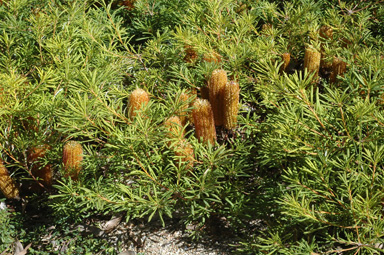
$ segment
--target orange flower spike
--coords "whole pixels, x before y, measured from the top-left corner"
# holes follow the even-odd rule
[[[311,73],[316,72],[315,77],[317,76],[319,71],[321,58],[321,53],[316,50],[309,48],[308,47],[305,51],[304,62],[304,68],[308,70],[307,71]]]
[[[14,181],[9,174],[8,171],[4,165],[3,161],[1,159],[0,162],[0,190],[4,195],[6,198],[11,199],[19,199],[19,190]]]
[[[211,105],[209,101],[204,99],[196,99],[193,105],[194,109],[193,110],[193,115],[195,127],[196,136],[200,142],[201,141],[205,143],[209,143],[214,144],[216,140],[216,131],[215,129],[213,113]]]
[[[129,116],[132,120],[136,115],[138,110],[140,110],[142,106],[146,105],[149,101],[150,99],[148,93],[142,89],[138,88],[131,93],[131,94],[129,98],[128,106],[129,108]]]
[[[237,123],[237,118],[239,107],[239,96],[240,90],[239,83],[234,81],[231,81],[226,84],[225,88],[224,99],[224,127],[227,129],[231,129],[236,127]]]
[[[28,162],[33,165],[32,166],[32,172],[33,176],[39,178],[40,180],[44,185],[44,186],[48,186],[48,187],[52,185],[52,178],[53,174],[52,165],[50,164],[43,166],[38,162],[37,161],[45,156],[47,151],[51,149],[50,145],[44,144],[42,145],[31,148],[28,152]]]
[[[342,61],[340,58],[334,57],[332,64],[332,71],[330,76],[330,80],[333,84],[334,83],[337,81],[337,77],[338,75],[342,76],[346,71],[346,62]]]
[[[217,69],[212,72],[212,74],[208,83],[209,93],[209,101],[212,107],[213,112],[214,116],[215,126],[219,126],[223,125],[224,119],[223,108],[223,104],[224,92],[225,86],[228,80],[226,71],[221,69]]]
[[[65,177],[66,177],[70,176],[73,180],[77,180],[80,172],[82,168],[81,163],[82,165],[83,155],[83,150],[82,146],[79,142],[75,141],[69,141],[64,145],[63,152],[63,161],[65,172]]]
[[[283,63],[280,69],[282,73],[283,72],[287,72],[289,64],[290,64],[290,60],[291,56],[290,53],[283,53],[282,57]]]

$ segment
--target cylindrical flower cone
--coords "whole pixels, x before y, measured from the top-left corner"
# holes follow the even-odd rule
[[[131,94],[129,98],[128,107],[128,114],[131,119],[132,119],[137,115],[137,111],[141,109],[142,106],[146,105],[149,101],[150,99],[148,93],[142,89],[138,88],[131,93]]]
[[[189,108],[191,109],[193,106],[193,104],[197,97],[197,90],[194,88],[189,90],[191,91],[188,93],[189,97]],[[193,124],[194,123],[193,118],[192,111],[189,111],[188,114],[187,118],[190,124]]]
[[[28,162],[33,165],[31,171],[34,177],[39,179],[39,180],[43,185],[48,187],[52,186],[52,178],[53,174],[52,165],[50,164],[42,165],[42,163],[37,161],[42,159],[46,154],[46,152],[52,148],[48,145],[44,144],[36,147],[31,148],[28,152]]]
[[[340,75],[340,76],[344,74],[346,71],[346,62],[343,61],[339,58],[335,57],[333,60],[332,65],[332,71],[330,77],[330,82],[335,83],[337,80],[337,76]]]
[[[196,136],[199,141],[206,143],[214,144],[216,140],[216,133],[214,121],[213,113],[211,105],[209,101],[204,99],[196,99],[193,105],[194,109],[193,110],[193,115],[195,127]]]
[[[186,164],[186,169],[192,169],[194,162],[195,158],[194,157],[194,151],[192,145],[185,139],[180,139],[175,145],[174,152],[175,150],[175,155],[178,157],[180,157],[180,161],[178,163],[180,162]],[[179,163],[178,166],[179,167],[180,167]]]
[[[221,69],[216,69],[218,70],[214,70],[212,74],[208,83],[209,91],[209,101],[212,107],[213,112],[214,116],[215,126],[219,126],[223,125],[224,120],[223,107],[224,89],[227,82],[227,75],[226,71]]]
[[[321,57],[321,53],[313,49],[309,48],[308,47],[305,51],[304,62],[304,68],[310,73],[315,73],[315,78],[318,74],[320,65]]]
[[[179,139],[183,138],[184,134],[183,126],[181,121],[179,117],[178,116],[174,116],[169,118],[164,122],[164,125],[167,131],[167,137],[171,139],[177,138]]]
[[[280,66],[280,71],[282,72],[286,72],[288,71],[288,67],[290,63],[290,59],[291,57],[290,53],[283,53],[282,56],[283,63],[281,67]]]
[[[80,172],[82,168],[83,153],[83,149],[81,144],[79,142],[75,141],[69,141],[64,145],[63,152],[63,161],[65,172],[65,177],[66,177],[70,176],[73,180],[77,180]]]
[[[239,83],[234,81],[231,81],[226,84],[225,88],[224,99],[224,127],[227,129],[232,129],[236,127],[237,123],[237,118],[239,107],[239,96],[240,90]]]
[[[0,189],[4,196],[9,199],[19,199],[19,190],[14,181],[9,174],[2,160],[0,160]]]

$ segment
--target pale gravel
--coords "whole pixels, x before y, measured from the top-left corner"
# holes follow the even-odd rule
[[[232,254],[229,244],[231,240],[231,234],[227,231],[222,231],[225,224],[214,224],[209,236],[205,237],[198,242],[194,242],[189,238],[184,225],[180,220],[174,219],[167,220],[165,226],[161,225],[159,220],[155,220],[151,222],[137,221],[124,222],[122,215],[119,217],[115,217],[109,220],[93,220],[85,224],[73,225],[72,231],[80,232],[84,235],[90,235],[101,238],[106,240],[115,247],[115,251],[121,251],[119,255],[223,255]],[[56,228],[54,224],[46,229],[46,234],[40,237],[41,243],[52,245],[53,251],[58,251],[62,254],[66,252],[68,248],[67,245],[57,241],[52,235]],[[5,203],[0,202],[0,211],[6,208]],[[188,229],[192,229],[197,226],[188,226]],[[44,220],[38,217],[42,222]]]
[[[120,255],[225,255],[232,254],[230,244],[233,238],[232,234],[225,222],[225,218],[220,224],[207,224],[209,234],[197,242],[192,241],[187,232],[183,222],[179,219],[169,219],[165,221],[165,226],[161,225],[160,220],[154,220],[150,222],[137,220],[125,222],[122,216],[106,220],[91,218],[82,224],[74,225],[70,228],[71,231],[80,232],[83,236],[97,237],[108,241]],[[59,242],[53,234],[57,226],[51,225],[40,238],[41,244],[48,244],[52,245],[52,250],[64,254],[68,249],[68,243]],[[35,225],[39,221],[45,222],[40,213],[34,223]],[[186,229],[193,230],[197,226],[189,225]],[[4,208],[4,204],[0,203],[0,210]],[[103,254],[102,250],[95,254]],[[37,249],[40,247],[33,247]]]
[[[108,221],[101,221],[95,222],[91,225],[87,225],[83,224],[74,226],[72,230],[80,231],[85,235],[90,235],[105,239],[115,247],[115,251],[121,251],[118,255],[226,255],[231,254],[228,245],[228,237],[222,236],[217,236],[210,239],[205,238],[200,242],[194,243],[188,238],[188,234],[182,230],[182,225],[169,222],[171,224],[164,227],[156,223],[146,223],[118,222],[111,228],[106,229],[105,226],[115,219]],[[51,242],[54,251],[59,251],[64,254],[68,247],[65,245],[59,245],[56,241],[51,239],[49,231],[56,228],[52,227],[47,230],[47,235],[43,236],[41,242]]]
[[[194,243],[188,238],[188,234],[182,230],[182,225],[176,224],[173,222],[168,222],[171,226],[162,227],[155,223],[136,224],[121,222],[114,230],[108,234],[110,240],[117,243],[124,243],[123,247],[118,247],[123,251],[132,253],[120,253],[123,255],[127,254],[154,255],[223,255],[232,254],[229,249],[227,237],[223,236],[212,237],[211,239],[206,238],[200,242]],[[115,237],[119,237],[119,242]]]

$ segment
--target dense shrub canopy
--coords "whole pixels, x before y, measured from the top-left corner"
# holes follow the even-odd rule
[[[297,0],[293,1],[191,0],[70,1],[50,0],[38,1],[10,0],[0,2],[0,135],[1,157],[11,176],[20,187],[20,197],[33,196],[52,210],[56,217],[76,221],[95,213],[112,214],[124,213],[127,220],[143,217],[164,222],[164,218],[178,215],[185,224],[196,224],[201,231],[212,218],[225,218],[229,226],[239,237],[237,251],[265,254],[378,254],[384,251],[383,195],[384,175],[384,1],[325,1]],[[236,128],[230,130],[217,126],[215,143],[203,143],[197,139],[191,115],[195,98],[204,98],[212,72],[217,69],[226,70],[229,79],[240,84],[240,105]],[[63,146],[69,139],[81,143],[84,153],[80,166],[72,165],[80,176],[71,179],[63,160]],[[139,87],[148,93],[150,100],[140,101],[134,115],[129,105],[131,92]],[[187,121],[176,136],[164,122],[175,115],[184,116]],[[11,238],[23,238],[0,233],[0,250],[10,249]],[[53,187],[48,186],[37,172],[48,168],[53,174]],[[311,73],[310,61],[318,61],[319,68]],[[37,148],[43,148],[35,158],[29,155]],[[0,229],[9,222],[8,218],[0,222]],[[196,230],[191,234],[197,238],[201,233]]]

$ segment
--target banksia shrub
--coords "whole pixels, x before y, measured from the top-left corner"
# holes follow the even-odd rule
[[[225,86],[227,82],[227,74],[225,70],[219,69],[217,69],[212,72],[212,74],[208,83],[209,91],[209,101],[212,107],[214,117],[215,125],[219,126],[223,125],[224,120],[223,109],[223,102],[224,92]]]
[[[142,89],[138,88],[131,93],[131,94],[129,98],[128,107],[128,114],[131,119],[133,119],[136,115],[138,110],[140,110],[140,108],[148,103],[150,99],[148,93]]]
[[[283,63],[281,67],[280,66],[280,71],[282,72],[286,72],[288,71],[288,67],[290,63],[290,59],[291,57],[290,53],[283,53],[282,57]]]
[[[239,106],[239,94],[240,90],[239,83],[234,81],[231,81],[226,84],[225,88],[224,97],[224,127],[227,129],[231,129],[236,127],[237,122],[237,118]]]
[[[65,177],[66,177],[70,176],[73,180],[77,180],[82,167],[81,165],[83,158],[83,150],[82,146],[79,142],[75,141],[69,141],[64,145],[63,152],[63,161],[65,172]]]
[[[315,72],[316,73],[315,76],[317,76],[319,71],[320,64],[321,58],[321,53],[316,50],[312,48],[308,48],[305,50],[304,63],[304,68],[308,70],[307,71],[311,73]]]
[[[2,160],[0,158],[0,189],[4,196],[9,199],[18,199],[19,197],[19,190],[14,181],[9,174]]]
[[[51,147],[48,145],[44,144],[44,145],[37,146],[30,149],[27,156],[28,157],[28,161],[32,166],[31,172],[34,177],[39,179],[40,182],[45,186],[51,186],[52,184],[52,177],[53,173],[51,164],[42,165],[42,163],[38,161],[42,159],[46,154],[46,153]]]
[[[343,75],[346,71],[346,62],[342,61],[340,58],[334,57],[332,64],[332,71],[330,77],[330,82],[335,83],[338,75]]]
[[[28,220],[16,225],[19,236],[6,223],[1,228],[2,214],[0,209],[0,241],[6,229],[23,244],[34,243],[44,255],[52,250],[51,242],[39,242],[41,231],[30,231],[28,227],[40,222],[41,215],[65,225],[52,234],[52,240],[59,241],[68,226],[74,222],[90,223],[121,214],[134,221],[145,219],[173,223],[164,218],[177,217],[188,229],[193,238],[203,237],[205,230],[228,233],[230,253],[259,254],[383,254],[384,150],[384,105],[374,106],[384,93],[384,43],[384,14],[383,1],[259,1],[239,0],[217,1],[140,0],[72,1],[3,1],[0,11],[0,89],[0,133],[4,163],[15,183],[38,174],[36,167],[51,163],[48,158],[63,157],[62,176],[65,182],[58,182],[52,196],[30,196],[25,213],[11,216],[12,220]],[[90,144],[76,155],[69,150],[62,156],[54,144],[47,152],[33,150],[36,156],[26,155],[25,147],[33,141],[62,141],[63,137],[78,137]],[[182,138],[177,130],[188,126],[184,118],[186,110],[180,88],[198,88],[199,99],[188,109],[195,120],[196,135],[202,143],[198,145],[194,137]],[[216,101],[212,99],[210,78],[214,69],[224,69],[228,76],[222,84],[230,93],[217,98],[220,106],[214,109]],[[95,253],[102,246],[109,251],[115,249],[102,238],[94,237],[90,248],[82,237],[70,243],[77,253]],[[324,80],[330,77],[334,55],[349,63],[343,78],[334,74],[341,86],[322,81],[315,87],[316,74]],[[235,82],[227,89],[229,79],[241,83],[241,101],[244,105],[244,117],[236,98],[238,88]],[[321,53],[320,72],[317,63],[311,68],[316,50]],[[219,135],[216,139],[215,120],[216,110],[223,115],[223,124],[216,117]],[[175,121],[164,122],[170,116],[178,116],[182,125],[174,125]],[[115,220],[105,223],[105,233],[116,224]],[[310,75],[304,75],[304,52],[308,45],[305,63]],[[10,203],[11,211],[24,209],[18,204]],[[5,247],[0,243],[0,252],[10,253],[13,249]],[[43,212],[35,212],[41,208],[51,208]],[[342,43],[351,44],[343,50]]]
[[[193,110],[193,115],[195,127],[196,136],[198,140],[203,142],[213,144],[216,140],[216,133],[214,121],[213,113],[211,105],[209,101],[204,99],[196,99],[193,105],[194,109]]]

